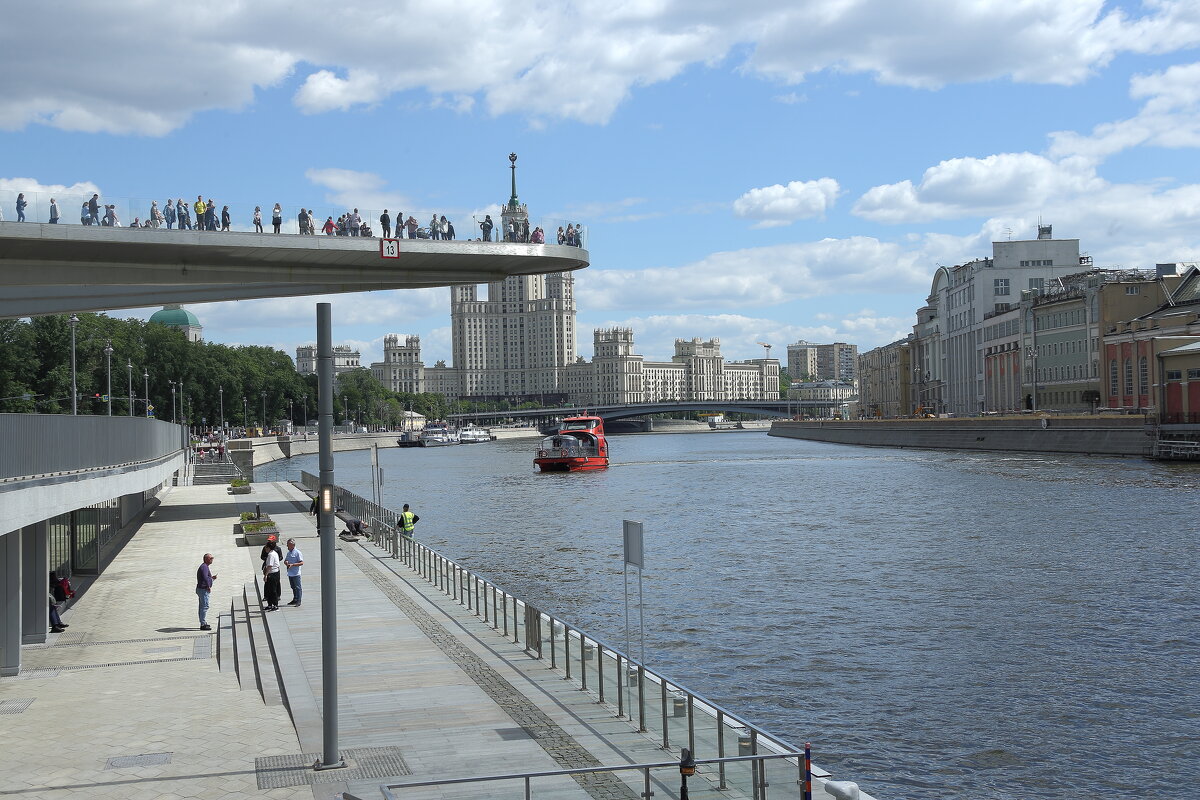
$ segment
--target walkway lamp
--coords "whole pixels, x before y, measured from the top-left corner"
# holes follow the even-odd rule
[[[219,386],[219,397],[220,419],[220,428],[223,432],[224,428],[223,411],[223,386]]]
[[[264,432],[267,427],[267,417],[265,404],[267,393],[264,389],[261,393],[262,403],[262,420]]]
[[[305,392],[302,396],[302,401],[303,407],[304,417],[302,421],[303,426],[307,427],[307,395]]]
[[[168,379],[171,386],[172,410],[172,423],[177,423],[176,408],[176,381]]]
[[[79,322],[77,315],[73,314],[69,318],[68,323],[71,329],[71,363],[72,415],[77,415],[77,398],[76,367],[76,329]]]
[[[149,407],[148,384],[148,370],[144,368],[144,386],[145,414],[148,419],[149,416]]]
[[[111,340],[107,340],[104,350],[106,357],[106,378],[107,382],[106,386],[107,392],[107,415],[111,417],[112,413],[111,374],[111,357],[113,350],[111,344]]]
[[[128,390],[129,400],[129,415],[131,418],[134,414],[134,397],[132,387],[132,366],[131,359],[127,359]]]
[[[244,424],[244,429],[248,429],[248,400],[244,395],[243,400]]]

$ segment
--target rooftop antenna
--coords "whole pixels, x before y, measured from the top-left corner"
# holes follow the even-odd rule
[[[1006,236],[1007,240],[1011,241],[1013,233],[1013,229],[1010,227],[1004,227],[1003,232]]]

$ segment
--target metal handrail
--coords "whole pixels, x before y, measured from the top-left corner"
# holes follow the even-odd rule
[[[525,798],[531,798],[531,781],[536,778],[557,777],[597,773],[611,773],[636,770],[644,772],[644,781],[649,792],[649,770],[667,768],[679,769],[680,761],[667,761],[638,764],[625,764],[543,771],[489,775],[380,785],[380,789],[386,800],[397,800],[392,790],[521,779],[525,782]],[[804,751],[694,760],[696,766],[704,764],[723,764],[739,762],[762,762],[767,760],[792,758],[803,759],[806,755]],[[801,770],[798,781],[803,794],[803,760],[798,762]],[[829,777],[826,773],[816,777]],[[759,786],[766,786],[765,781]]]

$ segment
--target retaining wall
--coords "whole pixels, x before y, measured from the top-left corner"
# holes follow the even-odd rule
[[[773,436],[855,445],[909,448],[1041,452],[1144,456],[1154,439],[1148,435],[1144,419],[1138,416],[1088,417],[1021,417],[991,418],[835,421],[776,421],[769,432]]]

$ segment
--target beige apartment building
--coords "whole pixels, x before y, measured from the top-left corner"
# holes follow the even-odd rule
[[[858,406],[860,413],[870,417],[893,417],[908,416],[914,413],[914,395],[912,388],[911,337],[865,352],[858,359]]]

